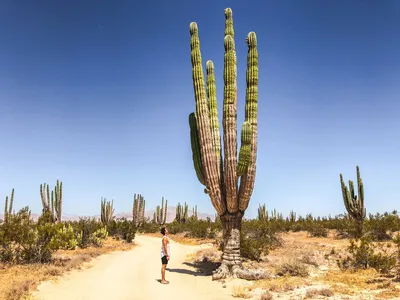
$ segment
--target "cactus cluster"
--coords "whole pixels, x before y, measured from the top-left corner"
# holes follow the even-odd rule
[[[101,221],[103,224],[107,224],[113,220],[114,218],[113,213],[114,215],[113,201],[114,203],[113,199],[110,203],[110,201],[107,201],[107,199],[102,197],[101,200]]]
[[[248,206],[253,189],[256,170],[257,136],[258,92],[258,62],[257,41],[255,32],[250,32],[246,40],[248,49],[246,80],[247,84],[246,93],[245,118],[242,128],[241,137],[241,146],[237,159],[237,70],[232,10],[228,7],[225,11],[225,33],[224,44],[225,48],[224,63],[224,84],[223,125],[224,157],[222,157],[222,150],[218,115],[214,66],[211,60],[206,62],[207,87],[205,87],[198,27],[194,21],[190,25],[190,39],[193,82],[196,106],[196,112],[189,115],[190,134],[193,162],[197,177],[201,184],[205,185],[205,192],[209,195],[213,205],[220,216],[228,214],[244,213]],[[240,187],[237,186],[240,178]]]
[[[159,225],[163,225],[166,223],[167,209],[167,204],[168,200],[165,200],[165,204],[164,201],[164,197],[162,197],[162,202],[161,207],[159,206],[156,207],[156,211],[154,213],[153,222],[159,224]]]
[[[177,204],[176,211],[176,215],[175,219],[179,224],[186,223],[186,222],[188,219],[188,206],[185,201],[185,203],[186,204],[182,205],[179,203]]]
[[[263,206],[259,205],[258,212],[258,220],[263,221],[268,221],[269,217],[268,214],[268,210],[266,209],[266,205],[264,204]]]
[[[366,210],[364,206],[364,191],[363,182],[361,178],[360,173],[359,166],[356,166],[357,178],[358,191],[358,195],[355,194],[354,184],[352,180],[349,180],[349,188],[344,182],[342,174],[340,174],[340,179],[343,199],[345,207],[348,213],[351,217],[359,222],[363,222],[366,216]]]
[[[40,185],[40,192],[42,203],[43,209],[43,213],[49,212],[51,216],[52,222],[61,222],[62,212],[62,195],[63,197],[62,188],[62,183],[58,179],[53,191],[52,189],[50,197],[50,193],[49,186],[45,183]]]
[[[4,223],[7,223],[9,216],[12,214],[13,210],[14,193],[14,189],[13,188],[11,194],[10,199],[10,203],[7,195],[5,201],[4,216]]]
[[[142,225],[144,221],[145,205],[145,201],[142,195],[140,194],[136,195],[135,193],[134,195],[133,208],[133,222],[136,227],[138,227]]]

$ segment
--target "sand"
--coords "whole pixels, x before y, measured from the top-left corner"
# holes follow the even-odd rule
[[[136,247],[128,252],[116,252],[98,257],[89,263],[90,268],[86,267],[81,270],[75,270],[53,281],[44,282],[39,285],[36,291],[32,293],[32,298],[38,300],[85,300],[98,299],[127,300],[150,300],[157,299],[164,300],[171,299],[178,300],[182,299],[198,300],[203,299],[214,300],[234,299],[229,288],[223,288],[223,284],[211,280],[210,276],[199,273],[191,267],[184,264],[187,260],[186,256],[205,246],[192,246],[184,245],[171,241],[171,258],[166,271],[166,280],[170,281],[169,285],[164,285],[159,282],[161,278],[161,261],[160,256],[161,238],[137,235],[135,239]]]

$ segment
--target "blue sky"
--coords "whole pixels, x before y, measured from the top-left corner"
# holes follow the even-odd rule
[[[223,60],[224,8],[231,7],[233,11],[238,65],[238,127],[243,122],[247,49],[245,39],[249,31],[257,32],[259,56],[259,138],[257,174],[254,192],[246,217],[256,217],[258,204],[264,204],[286,214],[292,209],[301,214],[334,215],[344,212],[338,173],[343,173],[345,180],[356,178],[356,164],[360,166],[365,188],[366,205],[368,212],[399,210],[399,197],[395,188],[399,182],[400,118],[400,42],[396,28],[400,28],[400,3],[396,1],[318,1],[314,0],[272,1],[52,1],[4,0],[0,6],[0,141],[0,204],[15,187],[15,209],[29,205],[34,213],[41,210],[39,187],[44,182],[53,185],[59,177],[64,184],[64,212],[68,214],[91,215],[100,213],[100,197],[114,199],[116,212],[131,212],[133,193],[142,193],[151,209],[161,202],[161,196],[166,197],[171,205],[186,201],[192,206],[197,204],[199,211],[214,213],[214,209],[197,180],[192,164],[187,115],[195,109],[190,60],[189,25],[192,20],[198,22],[203,60],[213,59],[216,68],[217,94],[221,113],[223,88]]]

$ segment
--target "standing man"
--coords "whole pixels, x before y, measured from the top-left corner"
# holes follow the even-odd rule
[[[163,227],[161,230],[162,237],[161,252],[161,259],[162,265],[161,272],[162,278],[161,283],[164,284],[169,284],[169,282],[165,280],[165,273],[166,267],[170,258],[170,242],[168,236],[168,231],[166,227]]]

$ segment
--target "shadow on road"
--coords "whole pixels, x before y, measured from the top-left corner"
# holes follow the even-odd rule
[[[195,276],[211,276],[214,270],[218,268],[220,264],[219,263],[215,263],[208,261],[201,261],[203,262],[198,262],[194,263],[184,262],[183,264],[189,267],[195,268],[195,270],[185,269],[175,269],[167,268],[168,271],[171,272],[190,275]]]

